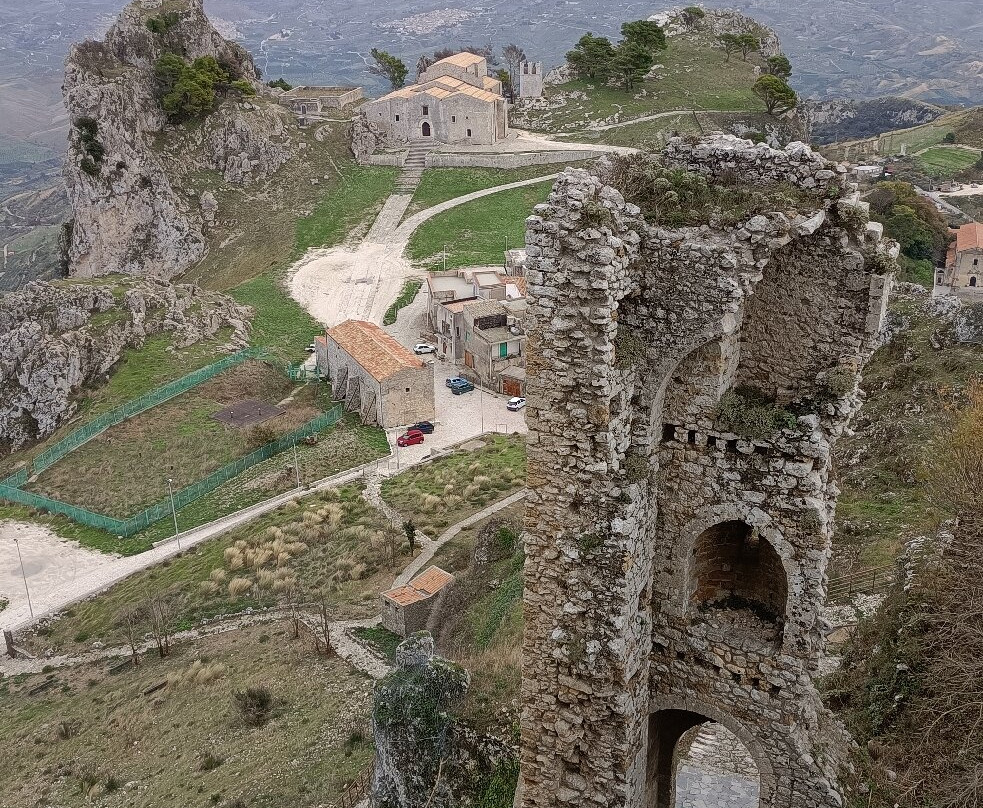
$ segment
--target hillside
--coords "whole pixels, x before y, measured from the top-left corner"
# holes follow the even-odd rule
[[[547,86],[543,99],[521,101],[513,112],[513,126],[558,134],[573,140],[625,146],[660,145],[672,134],[699,134],[717,130],[761,140],[771,137],[783,143],[804,137],[802,122],[797,115],[769,115],[751,88],[765,65],[766,57],[781,51],[776,34],[753,20],[731,12],[707,11],[703,19],[688,21],[679,16],[659,17],[667,33],[668,48],[655,54],[655,64],[643,81],[629,93],[610,79],[570,78],[568,66],[555,74],[564,80]],[[720,37],[729,33],[750,33],[759,38],[763,49],[743,55],[740,51],[726,53]]]

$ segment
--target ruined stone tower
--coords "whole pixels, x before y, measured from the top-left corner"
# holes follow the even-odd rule
[[[723,725],[745,745],[758,771],[760,806],[807,808],[838,805],[841,737],[812,684],[825,636],[822,617],[836,488],[830,477],[830,449],[858,404],[856,382],[884,314],[896,245],[882,245],[880,225],[868,223],[865,205],[844,189],[841,171],[799,143],[780,151],[720,135],[700,143],[670,140],[664,163],[731,187],[774,188],[776,211],[712,217],[704,224],[668,229],[652,222],[614,186],[626,174],[612,161],[593,174],[568,168],[527,223],[529,298],[528,408],[529,446],[520,798],[522,808],[669,808],[674,805],[674,769],[680,738],[707,721]]]

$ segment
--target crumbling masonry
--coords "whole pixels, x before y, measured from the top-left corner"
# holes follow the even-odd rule
[[[705,225],[669,230],[650,223],[604,179],[612,168],[566,170],[527,224],[529,299],[528,407],[529,447],[520,797],[523,808],[668,808],[674,805],[673,765],[679,739],[704,721],[722,723],[745,744],[759,772],[761,807],[818,808],[842,804],[838,781],[844,741],[812,684],[824,639],[823,606],[837,486],[830,478],[831,448],[859,403],[856,382],[883,319],[897,245],[882,243],[880,226],[867,221],[866,206],[843,187],[843,172],[799,143],[780,151],[719,135],[699,143],[670,140],[664,163],[731,183],[793,186],[812,195],[810,206],[751,217],[739,227]],[[723,430],[718,409],[722,396],[751,388],[797,415],[762,439]]]

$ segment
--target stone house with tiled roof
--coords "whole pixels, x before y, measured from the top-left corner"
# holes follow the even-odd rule
[[[945,268],[937,273],[937,285],[949,287],[953,292],[974,295],[983,295],[983,223],[973,222],[952,230],[955,237],[949,247]]]
[[[489,76],[486,59],[466,51],[438,61],[421,75],[417,83],[401,88],[365,105],[364,114],[367,122],[385,132],[390,142],[399,143],[422,140],[450,144],[493,145],[506,136],[508,129],[506,102],[502,94],[501,82]]]
[[[433,419],[435,415],[433,366],[420,359],[374,323],[357,320],[348,320],[326,331],[325,337],[318,337],[315,343],[318,370],[330,378],[334,398],[345,402],[346,409],[359,414],[364,423],[377,425],[385,429]]]
[[[432,565],[414,578],[407,584],[382,593],[382,623],[385,628],[401,637],[407,637],[418,631],[424,630],[440,594],[456,580],[453,575],[436,566]]]

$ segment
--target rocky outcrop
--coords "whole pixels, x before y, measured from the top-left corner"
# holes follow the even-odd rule
[[[357,161],[361,161],[373,154],[378,150],[393,145],[387,134],[381,127],[369,122],[364,111],[353,118],[349,134],[351,152]]]
[[[935,120],[945,113],[945,109],[913,99],[889,97],[861,101],[853,100],[807,101],[800,105],[798,110],[808,129],[810,138],[814,143],[822,144],[873,137],[888,131],[918,126]]]
[[[469,675],[459,666],[435,656],[433,639],[427,632],[421,632],[405,640],[397,649],[395,670],[378,684],[374,698],[373,725],[376,748],[376,760],[372,783],[371,804],[376,808],[466,808],[477,805],[510,805],[518,768],[514,752],[503,742],[476,732],[453,715],[452,709],[468,691]]]
[[[84,277],[121,273],[166,278],[176,277],[206,255],[205,225],[197,196],[183,193],[182,177],[205,170],[220,170],[225,184],[244,185],[270,177],[292,154],[289,113],[267,98],[250,55],[242,47],[221,37],[204,13],[201,0],[183,0],[168,5],[168,20],[160,3],[138,0],[128,6],[102,42],[87,41],[73,47],[66,62],[64,97],[72,123],[64,175],[75,219],[68,251],[69,274]],[[178,53],[187,61],[211,55],[232,78],[248,82],[259,95],[246,100],[233,91],[203,121],[171,126],[159,100],[153,66],[166,53]]]
[[[236,304],[230,298],[188,285],[172,285],[152,280],[125,279],[103,285],[34,282],[0,298],[0,443],[0,452],[15,450],[50,435],[76,410],[75,396],[82,388],[102,380],[119,360],[125,349],[142,345],[147,336],[162,333],[172,334],[174,347],[182,348],[216,334],[222,328],[232,328],[229,349],[239,348],[246,343],[249,309]]]

